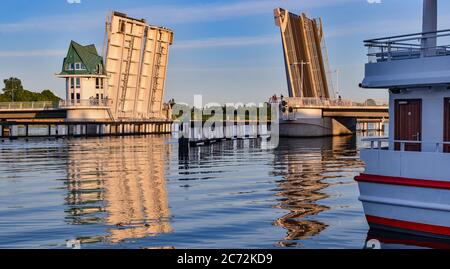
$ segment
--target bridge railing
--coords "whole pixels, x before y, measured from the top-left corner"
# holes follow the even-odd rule
[[[81,100],[62,100],[58,103],[60,108],[81,107],[109,107],[112,102],[112,100],[106,99],[85,99]]]
[[[59,102],[45,101],[36,101],[34,102],[0,102],[0,110],[31,110],[35,109],[40,110],[49,110],[58,109],[59,107]]]
[[[361,103],[346,99],[338,99],[316,98],[289,97],[284,99],[285,100],[279,101],[284,105],[290,107],[322,108],[339,107],[380,107],[387,107],[386,102],[363,102]]]
[[[50,101],[21,102],[0,102],[0,110],[6,111],[11,110],[11,111],[16,110],[54,110],[63,108],[78,107],[107,107],[111,104],[111,100],[107,100],[105,99],[101,100],[95,99],[91,99],[87,100],[72,100]]]

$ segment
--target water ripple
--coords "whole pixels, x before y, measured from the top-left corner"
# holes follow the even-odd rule
[[[0,247],[29,248],[66,248],[66,240],[78,240],[84,248],[198,248],[213,247],[256,248],[298,247],[319,248],[362,247],[366,238],[367,230],[353,177],[363,170],[363,163],[359,160],[355,137],[312,139],[283,139],[276,150],[261,149],[261,140],[230,141],[193,149],[188,152],[179,152],[177,145],[170,136],[141,136],[79,139],[15,141],[0,143]]]

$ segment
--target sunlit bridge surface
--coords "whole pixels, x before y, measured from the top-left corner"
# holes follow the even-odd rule
[[[189,152],[179,152],[177,142],[170,136],[143,136],[139,137],[54,140],[21,140],[0,142],[0,248],[65,248],[69,247],[94,248],[363,248],[368,238],[368,230],[353,177],[363,170],[363,164],[358,157],[359,137],[349,137],[306,139],[283,139],[277,149],[268,149],[261,140],[230,141],[193,149]]]

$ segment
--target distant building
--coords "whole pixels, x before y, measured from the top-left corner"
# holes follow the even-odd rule
[[[95,102],[95,100],[103,100],[107,98],[106,87],[106,77],[107,79],[102,57],[98,55],[95,45],[82,46],[74,41],[71,41],[67,54],[63,62],[62,70],[57,76],[66,79],[66,99],[69,104],[75,105],[77,104],[82,105],[88,102]]]

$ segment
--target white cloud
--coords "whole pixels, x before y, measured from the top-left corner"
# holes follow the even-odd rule
[[[290,9],[297,12],[301,9],[317,8],[361,1],[362,0],[280,0],[276,1],[262,0],[257,1],[253,0],[249,1],[243,1],[208,4],[170,5],[148,5],[131,8],[126,8],[120,11],[127,13],[133,17],[140,17],[147,18],[150,23],[167,25],[181,23],[186,23],[216,21],[227,20],[247,16],[252,16],[264,14],[271,14],[273,9],[280,6]],[[89,12],[33,17],[18,21],[12,22],[0,23],[0,33],[6,33],[28,31],[70,31],[91,29],[95,24],[99,26],[93,28],[103,27],[107,10],[98,10]]]
[[[246,46],[253,45],[260,45],[273,44],[280,41],[278,35],[276,36],[250,36],[234,37],[214,38],[193,40],[181,41],[174,44],[173,47],[175,49],[195,49],[199,48],[220,47]]]
[[[17,57],[38,57],[57,56],[65,56],[67,51],[65,50],[25,50],[23,51],[0,51],[0,58]]]
[[[357,22],[349,24],[344,24],[337,26],[330,26],[324,25],[325,37],[328,38],[349,36],[362,35],[366,36],[370,38],[377,38],[373,35],[389,36],[392,35],[408,33],[413,33],[420,32],[421,28],[420,21],[413,19],[406,20],[404,19],[386,19],[384,20],[378,20],[361,22]]]
[[[40,17],[32,17],[20,21],[4,23],[0,24],[0,33],[8,33],[30,31],[41,31],[45,32],[64,31],[69,31],[84,30],[92,28],[93,25],[99,25],[99,27],[103,26],[107,14],[101,14],[101,12],[95,13],[69,14],[63,15],[52,15]]]
[[[273,9],[280,6],[297,12],[299,9],[306,10],[304,9],[316,8],[339,5],[351,2],[357,2],[361,0],[280,0],[276,1],[262,0],[257,1],[253,0],[251,1],[227,2],[228,3],[201,4],[185,6],[162,6],[144,7],[137,9],[130,9],[129,13],[137,16],[148,17],[152,20],[159,22],[178,23],[203,22],[210,21],[218,21],[236,18],[238,17],[259,15],[264,14],[271,14]]]

